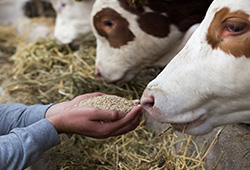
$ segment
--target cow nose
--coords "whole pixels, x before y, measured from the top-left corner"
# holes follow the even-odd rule
[[[96,77],[100,79],[103,79],[103,77],[99,69],[96,69],[95,72]]]
[[[148,96],[147,91],[145,91],[142,96],[141,100],[141,104],[144,109],[148,112],[150,113],[151,112],[153,107],[155,103],[155,100],[153,95],[149,95]]]

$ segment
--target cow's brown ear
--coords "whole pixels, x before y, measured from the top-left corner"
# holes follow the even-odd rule
[[[131,7],[138,8],[142,7],[146,2],[146,0],[128,0],[131,2],[129,2]]]
[[[146,1],[147,0],[118,0],[121,6],[126,10],[135,14],[143,13],[144,11],[143,6],[145,5]]]

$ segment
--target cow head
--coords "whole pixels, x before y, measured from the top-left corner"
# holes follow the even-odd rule
[[[0,1],[0,25],[10,24],[14,23],[17,19],[24,16],[24,13],[23,8],[28,1],[29,0],[21,0],[17,1],[13,0],[4,0]]]
[[[191,37],[183,49],[147,87],[141,99],[143,106],[157,121],[171,123],[178,130],[184,131],[191,134],[203,134],[208,132],[214,128],[221,125],[237,123],[250,123],[250,42],[250,1],[240,0],[236,1],[232,0],[215,0],[210,7],[205,18],[199,27]]]
[[[142,69],[148,67],[160,66],[162,67],[166,65],[172,58],[182,48],[186,41],[193,32],[195,28],[189,29],[195,24],[199,23],[205,14],[207,2],[202,0],[205,4],[190,8],[186,6],[189,2],[189,5],[196,3],[180,0],[174,2],[161,0],[136,1],[138,3],[132,3],[132,0],[96,0],[91,14],[92,22],[92,29],[97,40],[96,75],[109,82],[127,82],[134,78],[137,73]],[[196,10],[205,8],[203,16],[201,11],[197,12],[194,12],[188,9]],[[201,16],[190,16],[194,13]],[[186,37],[183,35],[190,29]]]
[[[73,0],[51,0],[57,15],[56,19],[56,23],[54,33],[55,38],[60,42],[64,44],[68,44],[74,42],[78,44],[84,40],[93,39],[93,35],[91,29],[90,19],[90,15],[94,1],[95,0],[83,0],[79,1]]]

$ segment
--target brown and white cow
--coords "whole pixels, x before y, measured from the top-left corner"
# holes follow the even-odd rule
[[[186,42],[197,27],[197,24],[201,22],[212,0],[175,0],[171,1],[161,0],[150,0],[140,1],[136,3],[132,3],[132,0],[96,0],[92,10],[91,19],[92,17],[92,29],[97,40],[96,75],[108,82],[127,82],[134,78],[137,73],[142,69],[148,67],[154,67],[158,66],[163,67],[182,49]]]
[[[173,127],[180,131],[184,130],[188,133],[194,135],[207,133],[216,127],[227,124],[250,123],[250,27],[250,0],[215,0],[210,6],[204,19],[199,27],[191,37],[185,46],[180,52],[165,68],[154,80],[150,82],[145,90],[141,100],[143,107],[158,121],[163,122],[172,123]]]

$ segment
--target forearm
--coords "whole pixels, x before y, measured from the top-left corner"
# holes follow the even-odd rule
[[[0,136],[0,169],[7,170],[11,170],[15,169],[16,170],[23,169],[29,166],[33,162],[44,152],[50,148],[60,143],[60,139],[56,130],[52,124],[46,119],[43,119],[27,127],[23,128],[18,128],[14,129],[7,135]]]
[[[14,103],[16,104],[0,104],[0,135],[8,134],[12,129],[19,127],[25,127],[30,125],[44,118],[46,110],[52,105],[38,105],[40,104],[29,106],[22,104]]]

